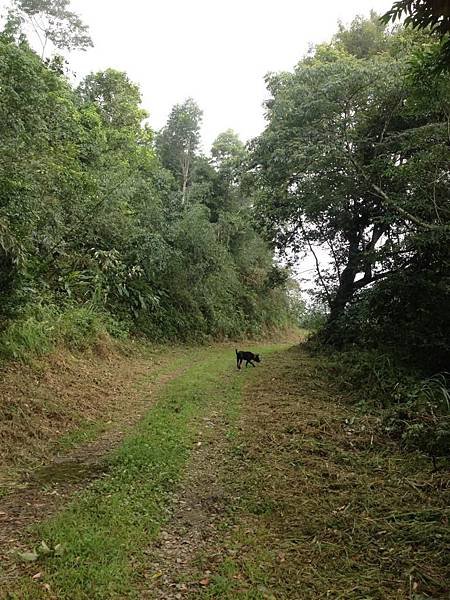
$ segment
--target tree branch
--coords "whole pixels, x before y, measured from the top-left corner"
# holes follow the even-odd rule
[[[437,225],[424,221],[420,218],[413,215],[401,207],[381,189],[381,187],[371,181],[370,178],[358,162],[355,160],[350,151],[347,152],[350,160],[359,173],[362,175],[368,185],[375,191],[377,196],[390,206],[400,215],[407,220],[422,228],[433,231],[450,231],[450,226]]]
[[[390,271],[388,272],[378,273],[374,274],[370,274],[370,276],[364,275],[363,278],[354,282],[354,290],[356,291],[364,287],[369,284],[382,279],[394,273],[396,271]]]
[[[370,180],[365,173],[364,176],[372,188],[377,194],[380,198],[384,200],[387,204],[393,207],[395,211],[406,219],[410,221],[422,228],[434,231],[450,231],[450,226],[435,225],[424,221],[418,217],[415,216],[396,204],[379,186],[370,181]]]
[[[427,222],[413,215],[401,207],[384,192],[381,187],[373,183],[363,168],[355,159],[353,155],[350,142],[348,136],[347,126],[345,124],[344,133],[345,148],[350,161],[372,190],[376,192],[376,195],[395,210],[399,214],[404,218],[422,228],[434,231],[450,231],[450,226],[435,225]],[[347,114],[347,107],[345,110],[345,114]]]
[[[325,293],[327,300],[329,306],[331,307],[332,301],[331,295],[321,273],[319,261],[310,241],[303,224],[302,220],[300,218],[299,223],[303,235],[313,256],[315,261],[316,269],[317,274]]]
[[[322,226],[318,223],[316,223],[317,227],[318,227],[323,238],[325,238],[327,244],[330,249],[332,255],[336,270],[337,275],[339,280],[341,279],[341,271],[337,255],[335,250],[333,244],[329,238],[324,234]]]

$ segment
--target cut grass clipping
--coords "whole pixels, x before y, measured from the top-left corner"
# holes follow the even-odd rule
[[[299,345],[278,355],[246,386],[237,435],[233,446],[222,462],[220,486],[235,500],[216,535],[210,534],[197,556],[198,572],[189,579],[194,581],[207,572],[211,573],[209,585],[191,598],[233,600],[315,600],[321,598],[336,600],[419,600],[449,598],[450,579],[449,478],[445,469],[433,473],[431,461],[418,453],[405,453],[379,433],[376,418],[359,413],[354,406],[339,402],[332,382],[326,378],[323,359],[310,355]]]
[[[29,573],[43,572],[37,582],[24,577],[8,596],[15,599],[38,598],[52,592],[59,598],[113,598],[133,595],[133,572],[143,558],[143,551],[156,535],[167,514],[167,496],[174,489],[196,440],[196,418],[204,417],[218,402],[224,409],[238,399],[245,376],[236,376],[230,360],[230,349],[200,350],[202,362],[193,365],[187,374],[169,383],[158,403],[139,424],[134,435],[125,441],[120,450],[111,458],[109,473],[73,502],[61,515],[37,528],[37,547],[42,539],[51,552],[39,552],[39,565],[32,564]],[[227,378],[223,377],[226,372],[231,375]]]

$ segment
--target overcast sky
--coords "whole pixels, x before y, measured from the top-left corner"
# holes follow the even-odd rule
[[[368,14],[371,8],[381,13],[391,6],[393,0],[228,0],[221,2],[213,0],[129,0],[122,2],[107,0],[72,0],[72,7],[90,27],[95,47],[85,53],[74,53],[71,58],[71,66],[80,78],[90,71],[111,67],[126,71],[131,79],[140,84],[144,106],[150,113],[150,122],[156,130],[163,125],[172,106],[192,96],[204,111],[203,139],[206,152],[219,132],[232,128],[245,140],[257,135],[264,126],[262,103],[267,96],[263,76],[270,71],[290,70],[307,51],[310,44],[328,40],[336,30],[338,19],[348,23],[357,14]]]

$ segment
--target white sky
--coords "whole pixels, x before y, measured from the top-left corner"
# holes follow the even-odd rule
[[[84,53],[73,53],[70,62],[79,79],[89,72],[111,67],[126,71],[131,79],[141,86],[144,107],[150,112],[150,124],[157,130],[164,124],[171,107],[189,97],[193,97],[204,112],[203,130],[204,150],[208,151],[217,134],[229,128],[234,129],[244,141],[257,135],[264,127],[262,103],[267,96],[263,76],[270,71],[290,70],[307,51],[310,44],[328,40],[335,33],[338,19],[348,23],[357,14],[367,15],[371,8],[381,13],[390,8],[393,0],[277,0],[227,0],[223,2],[212,0],[130,0],[119,2],[112,0],[72,0],[72,7],[89,27],[96,47]]]

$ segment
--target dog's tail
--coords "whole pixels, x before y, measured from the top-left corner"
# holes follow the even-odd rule
[[[238,355],[238,350],[236,349],[235,348],[236,356]]]

